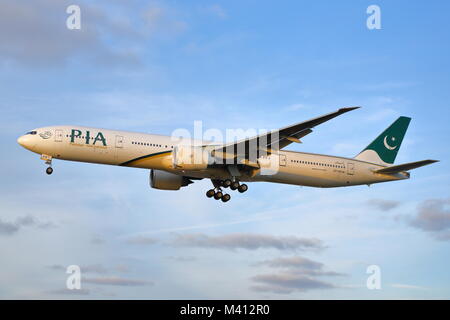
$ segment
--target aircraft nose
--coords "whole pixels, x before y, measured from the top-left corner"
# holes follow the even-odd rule
[[[29,147],[30,141],[28,140],[30,140],[28,136],[24,135],[22,136],[21,136],[17,139],[18,145],[19,143],[22,147],[26,148]]]

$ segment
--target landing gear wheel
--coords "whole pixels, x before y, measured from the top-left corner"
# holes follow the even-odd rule
[[[231,190],[235,190],[239,188],[240,185],[238,181],[235,181],[231,183],[230,188]]]
[[[211,189],[206,192],[206,196],[209,198],[212,198],[215,194],[215,193],[214,189]]]
[[[53,171],[52,167],[48,167],[46,170],[46,172],[49,176],[50,175],[54,172]]]
[[[238,189],[239,192],[242,193],[246,192],[248,190],[248,186],[245,184],[243,184],[239,186]]]
[[[229,179],[225,179],[227,180],[224,180],[222,184],[223,186],[223,187],[227,188],[230,187],[231,183],[232,185],[232,181]]]
[[[214,194],[214,198],[217,200],[221,199],[223,196],[222,192],[220,191],[218,191],[218,192]]]
[[[231,198],[232,197],[228,194],[224,194],[226,195],[223,195],[221,199],[224,203],[229,201]]]

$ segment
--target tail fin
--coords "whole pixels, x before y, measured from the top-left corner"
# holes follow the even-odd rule
[[[385,165],[392,165],[394,162],[410,122],[412,118],[404,117],[400,117],[360,153],[354,159]]]

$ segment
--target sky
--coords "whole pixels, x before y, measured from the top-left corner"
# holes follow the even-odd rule
[[[2,144],[0,198],[0,299],[450,299],[450,278],[448,274],[450,241],[449,148],[450,52],[448,15],[450,3],[444,0],[350,1],[167,1],[1,0],[0,5],[0,140]],[[148,170],[61,161],[53,161],[54,175],[46,176],[43,160],[16,144],[17,137],[32,129],[47,125],[72,124],[170,135],[175,129],[193,130],[194,121],[202,121],[203,129],[274,129],[318,116],[346,106],[363,106],[316,128],[302,143],[288,146],[289,150],[353,157],[400,115],[413,118],[395,163],[434,159],[441,162],[412,171],[410,180],[367,186],[331,189],[322,189],[253,182],[245,194],[235,194],[227,204],[204,197],[212,182],[203,179],[177,192],[150,189]],[[67,269],[71,264],[81,266],[81,290],[66,289]],[[68,30],[66,7],[76,3],[81,9],[81,30]],[[369,30],[366,25],[368,6],[375,4],[381,9],[381,30]],[[381,288],[370,290],[367,286],[369,266],[378,266]]]

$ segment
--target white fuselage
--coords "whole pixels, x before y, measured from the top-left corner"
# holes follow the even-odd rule
[[[199,178],[224,179],[231,177],[230,172],[223,167],[209,167],[205,169],[188,171],[174,168],[172,160],[172,149],[181,143],[170,136],[129,132],[77,126],[52,126],[33,130],[34,134],[28,134],[19,138],[18,142],[30,151],[56,159],[133,167],[148,169],[162,170],[180,175]],[[250,175],[243,175],[237,178],[242,181],[262,181],[314,187],[336,187],[369,184],[410,178],[408,173],[388,174],[378,174],[373,171],[384,167],[373,163],[348,158],[282,150],[268,157],[279,157],[277,163],[278,169],[272,174],[265,174],[260,170],[256,170]]]

